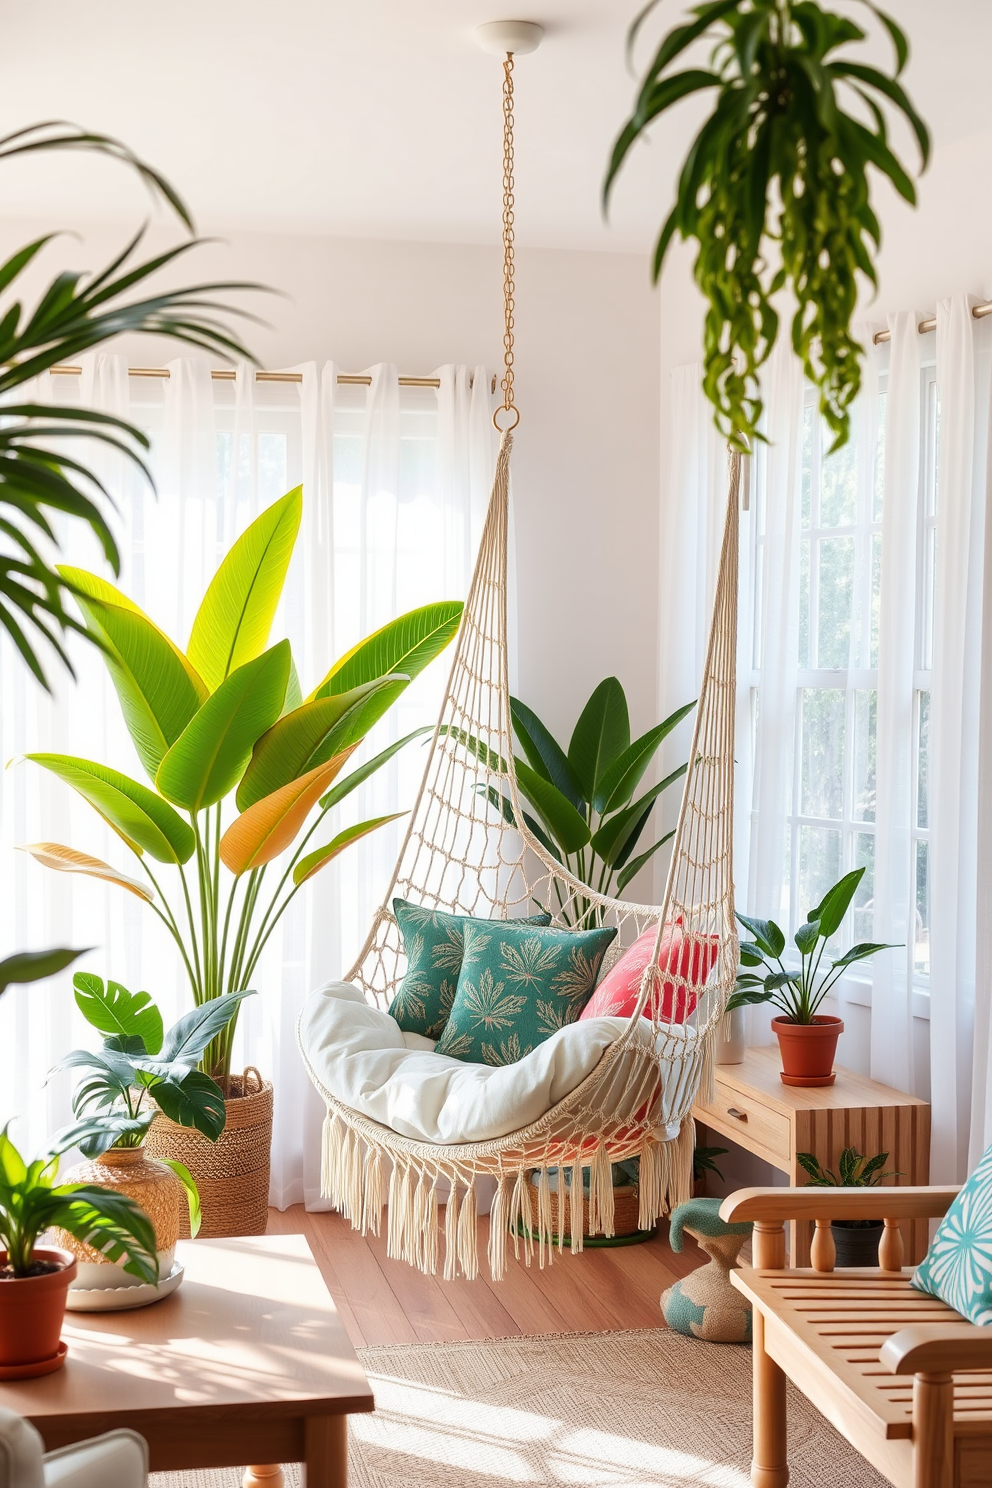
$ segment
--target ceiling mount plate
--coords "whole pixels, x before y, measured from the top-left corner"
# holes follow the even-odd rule
[[[507,52],[520,55],[535,51],[543,38],[544,28],[536,22],[516,20],[505,20],[486,23],[477,27],[475,33],[476,39],[481,49],[496,55],[505,56]]]

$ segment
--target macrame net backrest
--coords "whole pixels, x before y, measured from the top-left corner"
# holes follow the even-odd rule
[[[405,972],[405,956],[391,905],[394,896],[428,908],[488,919],[517,918],[547,909],[555,925],[581,928],[604,923],[618,928],[608,966],[651,924],[658,925],[654,955],[645,972],[631,1029],[646,1009],[662,1042],[675,1027],[680,1048],[686,1026],[704,1040],[721,1020],[736,975],[737,959],[732,863],[739,455],[731,458],[729,499],[710,636],[682,799],[663,902],[655,907],[604,896],[574,878],[528,828],[514,770],[507,657],[507,544],[511,434],[503,435],[478,558],[424,775],[394,874],[358,961],[349,974],[381,1008],[387,1008]],[[666,925],[692,940],[716,939],[716,964],[704,988],[691,979],[692,967],[712,958],[682,955],[688,980],[674,964],[658,969],[668,950]],[[662,979],[675,990],[664,998],[650,995]],[[673,1015],[662,1018],[663,1003]]]
[[[490,919],[524,916],[544,907],[559,927],[616,926],[612,960],[654,926],[653,955],[643,974],[636,1006],[587,1079],[527,1128],[487,1141],[442,1146],[405,1137],[342,1104],[307,1065],[328,1107],[323,1144],[322,1190],[360,1229],[378,1233],[383,1206],[388,1202],[388,1254],[435,1273],[443,1228],[445,1277],[477,1275],[476,1180],[484,1174],[497,1180],[490,1222],[489,1264],[495,1279],[505,1272],[507,1233],[528,1262],[536,1247],[541,1266],[569,1236],[572,1251],[582,1249],[583,1233],[614,1233],[612,1163],[638,1157],[639,1225],[644,1230],[691,1194],[693,1137],[691,1109],[701,1085],[711,1092],[714,1042],[737,971],[732,858],[739,456],[731,456],[729,500],[710,635],[685,783],[663,902],[655,907],[602,896],[572,877],[527,827],[514,772],[507,663],[506,618],[510,434],[503,434],[480,550],[419,795],[389,888],[349,978],[385,1010],[405,973],[405,955],[391,905],[395,896],[433,910]],[[705,981],[691,970],[703,963],[713,967]],[[670,955],[676,935],[690,954]],[[552,1183],[560,1201],[553,1221]]]

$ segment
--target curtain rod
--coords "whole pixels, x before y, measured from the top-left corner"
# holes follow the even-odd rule
[[[992,302],[985,302],[974,305],[972,309],[972,316],[978,320],[992,314]],[[917,329],[920,334],[925,334],[935,330],[937,323],[936,316],[931,316],[919,321]],[[887,342],[891,339],[891,331],[883,330],[874,334],[873,343],[877,345]]]
[[[258,382],[289,383],[302,383],[303,373],[257,370],[254,378]],[[434,378],[400,376],[397,383],[402,387],[440,388],[440,379]],[[166,368],[128,367],[128,375],[134,377],[158,378],[169,379],[170,371]],[[338,374],[336,380],[338,384],[371,386],[372,380],[371,375]],[[49,369],[50,375],[81,375],[82,367],[75,365],[56,365]],[[235,381],[237,373],[232,369],[212,369],[210,375],[212,380]],[[495,393],[496,379],[494,374],[490,390]]]

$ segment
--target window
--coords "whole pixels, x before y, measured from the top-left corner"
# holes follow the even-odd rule
[[[861,866],[866,870],[846,922],[837,933],[836,944],[873,939],[875,836],[876,742],[886,387],[883,373],[874,397],[863,396],[855,412],[849,444],[830,455],[830,433],[819,416],[815,389],[806,388],[802,429],[794,755],[784,843],[782,913],[791,933],[839,876]],[[914,976],[925,985],[929,972],[928,752],[933,631],[939,408],[934,368],[923,379],[917,657],[913,700],[916,809],[911,833],[915,881]],[[756,730],[760,696],[765,530],[760,449],[750,557],[753,617],[751,692],[752,728]]]

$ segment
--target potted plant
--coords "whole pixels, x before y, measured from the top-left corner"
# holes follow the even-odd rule
[[[72,1096],[77,1123],[61,1135],[81,1150],[87,1160],[70,1169],[65,1180],[110,1187],[130,1195],[152,1219],[162,1282],[154,1295],[143,1289],[137,1306],[155,1300],[180,1284],[183,1269],[175,1266],[175,1244],[182,1234],[197,1235],[201,1218],[198,1188],[186,1166],[172,1158],[151,1159],[144,1150],[148,1129],[158,1111],[180,1126],[197,1130],[207,1141],[215,1143],[223,1132],[226,1112],[224,1095],[219,1085],[196,1067],[207,1046],[233,1016],[246,991],[208,1002],[183,1015],[166,1033],[161,1013],[146,991],[135,993],[90,973],[77,973],[73,980],[76,1003],[86,1020],[105,1037],[100,1051],[73,1050],[56,1069],[81,1069],[85,1075]],[[70,1291],[86,1291],[88,1308],[99,1308],[101,1299],[92,1294],[107,1291],[106,1306],[121,1305],[110,1293],[130,1283],[107,1256],[66,1233],[58,1236],[59,1243],[77,1256],[78,1270]]]
[[[862,348],[850,332],[859,297],[859,277],[874,287],[881,228],[872,207],[871,168],[885,176],[903,199],[915,205],[916,188],[889,141],[886,111],[890,106],[908,123],[918,142],[923,167],[929,158],[929,133],[900,81],[908,56],[907,40],[898,25],[872,3],[866,9],[882,24],[895,51],[895,69],[891,74],[850,55],[850,47],[865,40],[867,33],[848,16],[829,11],[815,0],[706,0],[662,39],[649,64],[632,114],[616,139],[604,186],[604,205],[633,146],[662,114],[690,95],[711,94],[712,108],[689,146],[678,179],[676,198],[658,237],[652,266],[657,281],[674,236],[695,244],[694,278],[705,300],[703,388],[715,411],[715,422],[734,447],[746,452],[759,433],[762,406],[758,374],[778,338],[782,290],[792,299],[791,342],[809,380],[819,389],[821,414],[833,433],[835,450],[848,438],[851,404],[859,392]],[[708,63],[674,71],[674,65],[696,42],[712,42]],[[659,0],[648,0],[629,32],[630,49]]]
[[[728,1009],[769,1002],[780,1010],[771,1025],[779,1041],[783,1067],[780,1079],[789,1086],[828,1086],[836,1080],[833,1065],[838,1039],[844,1028],[841,1018],[817,1011],[846,968],[890,946],[874,943],[858,943],[821,970],[821,963],[828,943],[837,933],[866,870],[862,867],[843,876],[795,932],[794,943],[800,958],[799,970],[787,969],[782,959],[786,943],[784,933],[773,921],[737,916],[754,939],[740,945],[740,963],[746,970],[738,974],[736,988],[728,1002]],[[751,969],[762,967],[763,975]]]
[[[442,651],[457,631],[462,602],[428,604],[389,623],[338,660],[304,700],[287,640],[269,646],[269,634],[299,530],[303,491],[297,487],[260,514],[231,548],[211,582],[195,617],[186,653],[116,587],[79,568],[60,569],[108,666],[133,743],[152,787],[101,763],[65,754],[35,753],[26,757],[73,787],[124,840],[145,880],[122,874],[105,862],[58,843],[31,844],[25,850],[50,869],[99,876],[146,901],[178,947],[196,1006],[244,993],[277,923],[302,886],[333,859],[399,813],[353,824],[314,848],[311,841],[333,808],[423,729],[416,730],[337,781],[354,750],[417,674]],[[223,1139],[218,1145],[160,1113],[148,1132],[146,1151],[173,1158],[188,1166],[202,1194],[204,1235],[265,1232],[273,1088],[260,1077],[230,1073],[238,1004],[220,1020],[200,1061],[201,1071],[221,1085],[228,1103]]]
[[[88,1184],[56,1183],[59,1157],[70,1143],[62,1139],[47,1154],[27,1164],[3,1128],[0,1137],[0,1381],[51,1373],[63,1364],[67,1347],[59,1339],[68,1288],[76,1273],[76,1258],[66,1250],[37,1245],[42,1233],[56,1226],[80,1241],[95,1246],[142,1282],[154,1283],[159,1278],[153,1224],[131,1198],[109,1189]]]
[[[513,756],[519,795],[533,808],[523,818],[534,837],[582,883],[603,894],[619,893],[675,833],[669,832],[634,856],[657,797],[686,774],[685,763],[633,799],[663,740],[691,711],[695,702],[685,705],[632,742],[627,700],[620,681],[612,676],[599,683],[584,706],[566,747],[559,744],[532,708],[511,697],[511,722],[522,752]],[[580,897],[566,899],[556,879],[557,904],[545,906],[562,922],[579,929],[601,922],[601,908]],[[515,822],[513,803],[493,786],[480,786],[507,822]],[[458,740],[477,757],[492,754],[476,738],[462,732]],[[492,756],[493,768],[505,771],[503,763]]]
[[[881,1184],[886,1178],[903,1176],[898,1171],[881,1172],[888,1159],[888,1152],[879,1153],[869,1159],[850,1147],[842,1151],[839,1161],[839,1178],[825,1168],[812,1153],[797,1153],[797,1160],[809,1176],[808,1186],[870,1188]],[[840,1267],[865,1266],[873,1267],[878,1265],[878,1248],[884,1224],[882,1220],[832,1220],[831,1227],[836,1253],[835,1264]]]
[[[693,1150],[693,1198],[704,1197],[706,1187],[706,1173],[713,1171],[722,1181],[723,1175],[717,1164],[715,1159],[728,1153],[729,1149],[696,1145]]]

